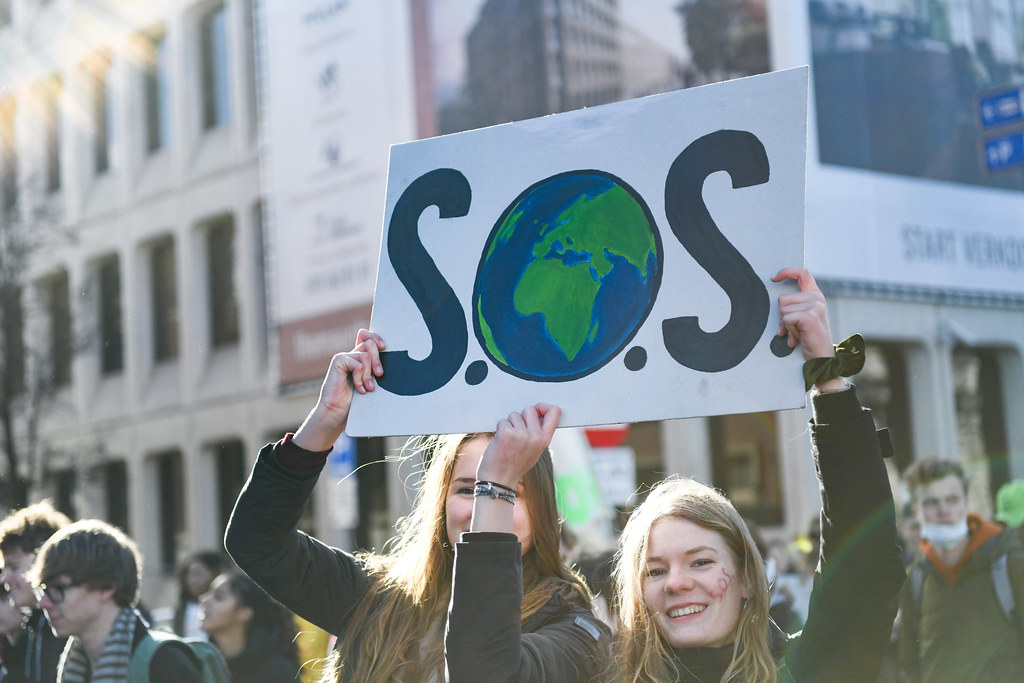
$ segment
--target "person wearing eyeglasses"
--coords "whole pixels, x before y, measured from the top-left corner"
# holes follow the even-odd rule
[[[29,613],[22,623],[22,631],[4,651],[4,665],[8,672],[2,683],[55,683],[60,656],[65,646],[65,639],[54,634],[47,623],[45,615],[38,605],[26,576],[34,561],[38,550],[48,538],[71,521],[67,516],[56,510],[47,499],[13,512],[0,523],[0,558],[3,568],[0,579],[13,606]]]
[[[53,630],[57,635],[68,639],[56,678],[61,683],[83,683],[127,680],[132,653],[149,633],[149,627],[135,608],[138,598],[142,561],[135,543],[116,527],[99,520],[84,520],[70,525],[56,533],[40,548],[28,578],[32,583],[39,606],[44,610]],[[150,680],[154,683],[201,683],[202,675],[199,664],[184,647],[160,647],[153,656],[150,666]]]

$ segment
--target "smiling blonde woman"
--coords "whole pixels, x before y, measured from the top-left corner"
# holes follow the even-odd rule
[[[810,682],[831,681],[875,683],[895,616],[895,598],[905,578],[896,532],[893,501],[871,413],[860,406],[853,386],[835,374],[819,373],[813,400],[813,417],[809,428],[822,497],[821,547],[818,570],[804,630],[794,637],[784,633],[769,619],[769,594],[763,560],[743,519],[727,498],[710,487],[688,479],[669,479],[656,486],[631,516],[622,533],[616,574],[621,624],[618,633],[617,680],[636,682]],[[800,344],[806,359],[834,357],[824,297],[806,269],[786,269],[775,280],[796,278],[800,292],[780,296],[781,331],[789,335],[791,345]]]

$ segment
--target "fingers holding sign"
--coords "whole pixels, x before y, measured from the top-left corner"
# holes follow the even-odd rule
[[[835,355],[830,328],[826,300],[810,272],[804,268],[783,268],[772,278],[772,282],[781,282],[788,279],[795,280],[799,291],[786,293],[779,296],[779,335],[788,334],[788,343],[791,348],[800,345],[805,359],[820,357],[830,357]]]
[[[375,377],[380,377],[383,372],[379,354],[385,347],[382,337],[368,330],[362,328],[357,335],[355,346],[351,351],[336,354],[332,359],[331,364],[321,387],[319,401],[294,436],[294,443],[308,450],[320,451],[329,449],[345,429],[354,393],[366,394],[376,389]]]
[[[477,470],[478,479],[488,481],[496,481],[514,487],[533,466],[550,443],[561,416],[561,409],[546,402],[527,407],[521,412],[514,412],[498,422],[494,437],[482,457]]]

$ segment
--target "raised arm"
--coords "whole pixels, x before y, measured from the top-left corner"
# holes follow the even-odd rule
[[[463,534],[456,547],[452,594],[445,639],[447,679],[455,683],[484,680],[499,682],[525,681],[569,683],[591,680],[605,663],[611,640],[608,630],[579,599],[571,603],[565,598],[567,583],[554,565],[559,565],[557,515],[553,508],[554,492],[550,475],[528,478],[532,485],[541,480],[549,490],[524,489],[520,484],[548,446],[561,414],[556,406],[537,403],[498,422],[494,437],[481,456],[476,471],[476,479],[519,491],[514,506],[500,497],[475,496],[469,533]],[[532,567],[549,580],[561,583],[561,592],[548,592],[527,619],[523,620],[523,550],[531,556]],[[545,503],[553,506],[548,514],[530,515],[528,531],[524,533],[521,519],[516,529],[520,537],[513,535],[514,517],[523,515],[523,510],[540,510]]]
[[[300,616],[336,635],[346,624],[349,610],[366,588],[367,578],[351,555],[326,545],[298,530],[298,523],[312,490],[334,444],[344,429],[354,394],[372,391],[375,386],[374,377],[381,375],[379,352],[384,344],[377,335],[361,329],[354,350],[335,356],[325,377],[317,403],[294,436],[262,448],[249,479],[240,494],[226,531],[225,547],[238,566],[269,594]]]
[[[896,534],[894,505],[879,440],[870,412],[859,404],[854,386],[835,376],[817,383],[812,399],[814,416],[810,424],[811,442],[822,498],[820,558],[804,630],[790,646],[785,663],[794,680],[833,680],[874,682],[887,646],[904,572]],[[811,274],[804,269],[793,268],[780,271],[773,280],[796,279],[799,291],[780,295],[780,334],[788,332],[790,346],[800,343],[805,359],[835,357],[829,326],[827,305]]]

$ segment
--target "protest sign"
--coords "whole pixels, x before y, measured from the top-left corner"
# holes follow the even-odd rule
[[[791,408],[805,403],[799,356],[776,342],[778,293],[796,288],[793,283],[773,284],[769,279],[784,266],[802,266],[808,70],[802,68],[392,146],[372,326],[387,342],[379,390],[355,399],[347,432],[361,436],[490,430],[501,416],[542,400],[563,407],[562,426],[610,423]]]

